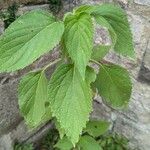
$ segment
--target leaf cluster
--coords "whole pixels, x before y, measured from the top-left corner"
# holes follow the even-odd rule
[[[30,128],[35,128],[55,117],[55,122],[59,129],[61,137],[66,137],[75,146],[79,141],[83,130],[89,120],[89,116],[92,110],[92,99],[95,93],[92,88],[96,88],[100,96],[103,98],[104,102],[114,108],[125,108],[129,101],[131,94],[132,86],[130,78],[127,70],[118,65],[106,62],[103,58],[109,52],[110,48],[121,55],[133,57],[134,53],[132,41],[132,36],[126,14],[122,9],[112,4],[105,4],[92,6],[87,5],[81,6],[66,14],[61,22],[51,14],[42,10],[34,10],[27,13],[20,17],[7,28],[5,32],[0,38],[0,72],[12,72],[23,68],[29,65],[38,59],[42,55],[51,51],[60,43],[61,58],[52,63],[49,64],[40,70],[28,73],[21,80],[18,89],[18,99],[20,111],[26,122]],[[112,41],[112,45],[94,45],[94,26],[95,22],[108,30]],[[54,64],[59,62],[61,61],[49,80],[45,75],[45,71]],[[85,138],[81,138],[81,144],[93,141],[86,136]],[[98,73],[90,64],[92,63],[98,65]]]

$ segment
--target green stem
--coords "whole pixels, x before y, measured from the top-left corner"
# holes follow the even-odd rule
[[[59,58],[54,61],[50,63],[44,67],[43,66],[43,70],[42,68],[43,72],[48,68],[56,64],[63,59]]]
[[[100,66],[103,64],[95,60],[91,59],[90,60],[90,61]]]

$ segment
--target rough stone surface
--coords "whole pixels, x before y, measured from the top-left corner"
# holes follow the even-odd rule
[[[4,135],[4,136],[0,138],[0,150],[13,150],[14,141],[11,139],[10,134],[10,133],[6,135]]]
[[[13,82],[8,84],[2,85],[0,87],[0,135],[4,133],[8,132],[16,126],[21,119],[20,115],[19,114],[17,100],[16,94],[17,92],[17,81],[15,81]]]
[[[4,25],[3,21],[0,21],[0,36],[4,30]]]
[[[141,69],[139,75],[139,79],[140,79],[149,83],[150,83],[150,42],[149,42],[144,55],[142,65],[141,64]]]
[[[150,6],[150,1],[148,0],[134,0],[134,2],[138,4]]]
[[[12,131],[10,134],[10,136],[13,141],[16,141],[22,143],[24,142],[29,143],[35,142],[38,143],[42,137],[46,135],[49,129],[54,128],[54,127],[53,123],[49,122],[45,124],[47,125],[42,125],[36,129],[32,130],[29,130],[23,120],[18,126],[16,126],[18,127],[13,130]]]

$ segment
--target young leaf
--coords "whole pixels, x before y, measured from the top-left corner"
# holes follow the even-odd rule
[[[80,74],[76,68],[72,65],[61,65],[54,73],[50,81],[48,90],[49,96],[49,101],[51,105],[53,116],[55,116],[60,124],[61,128],[65,130],[65,133],[74,145],[78,142],[79,136],[81,134],[82,130],[86,125],[86,121],[88,121],[90,110],[91,112],[92,106],[92,95],[89,86],[85,80],[83,80]]]
[[[127,70],[117,65],[106,65],[102,64],[99,73],[97,76],[97,78],[94,84],[95,84],[96,88],[97,88],[100,95],[101,96],[106,100],[106,102],[112,105],[112,107],[116,108],[125,106],[128,104],[131,94],[132,86],[130,78],[128,73]]]
[[[93,48],[93,52],[91,58],[97,61],[99,61],[105,57],[105,56],[109,51],[111,47],[110,45],[98,45]]]
[[[74,9],[75,13],[84,13],[82,12],[86,13],[84,12],[91,14],[93,11],[95,6],[89,5],[82,5]]]
[[[48,98],[47,89],[48,83],[46,78],[43,72],[37,71],[39,72],[32,72],[28,74],[24,77],[22,79],[20,82],[19,87],[19,106],[21,113],[25,119],[25,120],[29,126],[33,128],[36,127],[42,122],[48,121],[51,117],[51,112],[50,108],[45,105],[48,103]]]
[[[51,50],[58,44],[60,40],[64,30],[64,26],[62,22],[56,22],[54,17],[47,12],[40,10],[35,10],[25,14],[19,18],[13,23],[12,23],[2,36],[0,39],[0,72],[8,72],[17,70],[23,68],[28,65],[30,64],[42,55],[47,52]]]
[[[104,134],[106,131],[107,133],[110,123],[106,121],[96,121],[92,120],[94,121],[89,121],[87,124],[86,129],[83,131],[88,132],[88,134],[94,137],[97,137]]]
[[[64,137],[64,138],[59,140],[54,147],[59,148],[61,150],[70,150],[74,147],[73,146],[70,140],[66,137]]]
[[[93,27],[92,20],[90,15],[85,13],[80,13],[82,14],[76,14],[67,16],[65,19],[65,32],[63,37],[64,39],[64,43],[67,51],[69,55],[75,64],[84,80],[85,76],[85,72],[87,64],[91,56],[93,45]]]
[[[92,15],[96,17],[97,22],[102,23],[103,26],[107,27],[111,35],[112,39],[112,40],[116,38],[114,32],[114,30],[117,36],[115,47],[114,46],[115,51],[125,56],[135,57],[134,56],[134,50],[132,40],[132,36],[129,24],[127,18],[127,17],[124,11],[119,7],[115,6],[111,4],[104,4],[102,5],[98,5],[94,7],[93,6],[93,11]],[[106,23],[108,22],[110,25],[110,26]],[[101,16],[101,17],[97,17],[97,16]],[[101,18],[102,16],[104,18]]]
[[[126,14],[120,7],[110,4],[103,4],[101,5],[93,5],[95,6],[87,5],[81,6],[75,10],[77,14],[78,13],[85,12],[94,16],[98,24],[102,25],[104,27],[108,28],[108,30],[111,36],[112,42],[114,46],[115,51],[125,56],[135,57],[134,56],[134,51],[132,39],[132,35],[128,21]]]
[[[84,150],[102,150],[102,148],[101,147],[95,139],[89,136],[85,135],[86,136],[82,136],[80,139],[79,143],[78,143],[81,149]]]

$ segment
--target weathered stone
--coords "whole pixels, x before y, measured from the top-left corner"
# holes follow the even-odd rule
[[[39,128],[33,130],[29,130],[29,129],[26,125],[24,121],[22,121],[17,127],[17,128],[13,130],[10,134],[11,139],[13,139],[13,141],[16,141],[20,143],[33,143],[31,142],[38,143],[41,139],[41,138],[47,134],[48,130],[52,129],[50,128],[54,128],[54,127],[53,123],[49,122],[45,125],[42,125],[38,127]]]
[[[13,81],[13,82],[8,84],[2,85],[0,87],[0,136],[4,133],[9,132],[11,130],[20,122],[21,118],[19,114],[18,108],[17,95],[16,97],[17,89],[17,85],[18,81]]]
[[[129,138],[131,146],[135,148],[135,149],[138,148],[142,150],[148,150],[150,146],[149,140],[150,136],[150,100],[150,86],[146,84],[141,83],[135,80],[134,79],[133,86],[133,91],[129,107],[129,109],[125,111],[120,112],[116,112],[116,115],[117,117],[114,123],[114,131],[122,134]]]
[[[17,16],[23,15],[24,13],[35,9],[41,9],[45,10],[50,11],[49,9],[49,5],[48,4],[45,4],[41,5],[37,5],[29,6],[25,6],[19,7],[17,14]]]
[[[38,4],[45,3],[48,1],[46,0],[1,0],[0,3],[0,9],[4,8],[8,8],[7,7],[12,5],[14,2],[19,5],[24,4]]]
[[[4,136],[0,138],[0,150],[14,150],[13,145],[14,145],[14,141],[11,139],[10,134],[10,133],[6,135],[4,135]]]
[[[150,6],[150,0],[134,0],[134,2],[138,4]]]
[[[149,42],[144,55],[142,64],[141,69],[139,75],[139,79],[146,81],[150,83],[150,40]]]
[[[0,20],[0,35],[3,33],[4,29],[4,22]]]

